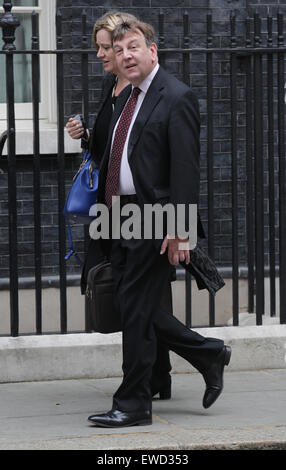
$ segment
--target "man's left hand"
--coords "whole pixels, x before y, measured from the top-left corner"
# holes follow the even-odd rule
[[[167,235],[162,243],[161,248],[160,254],[164,254],[168,247],[168,258],[171,265],[176,265],[180,262],[185,262],[186,264],[190,264],[189,241],[188,239],[182,239],[177,236],[173,237]]]

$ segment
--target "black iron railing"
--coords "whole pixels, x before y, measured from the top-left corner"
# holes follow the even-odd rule
[[[265,277],[270,277],[270,315],[275,316],[277,311],[276,298],[276,277],[278,272],[280,286],[279,301],[280,323],[286,323],[286,231],[285,114],[285,59],[286,47],[284,43],[283,15],[278,13],[277,18],[267,17],[266,44],[262,43],[261,20],[258,14],[245,20],[245,38],[237,38],[235,16],[231,14],[229,45],[222,47],[213,47],[212,14],[207,15],[206,47],[191,47],[188,12],[183,15],[183,48],[165,48],[164,15],[160,13],[158,21],[158,39],[160,63],[167,66],[168,58],[176,52],[182,55],[182,78],[189,86],[192,77],[190,73],[191,66],[190,57],[195,60],[196,55],[204,57],[206,84],[206,132],[204,138],[206,144],[208,252],[215,259],[216,250],[215,235],[214,135],[216,112],[214,108],[216,83],[215,70],[221,58],[229,64],[229,86],[231,162],[232,226],[232,258],[230,267],[232,283],[233,325],[239,325],[239,295],[240,261],[238,215],[239,203],[239,161],[242,144],[244,149],[246,176],[245,234],[247,253],[244,265],[248,281],[248,312],[256,312],[256,324],[262,324],[265,307]],[[19,332],[17,206],[14,93],[14,58],[16,54],[27,54],[32,56],[32,90],[34,138],[34,218],[36,317],[36,334],[42,334],[42,288],[40,166],[39,105],[40,99],[39,62],[41,54],[55,54],[57,63],[58,189],[59,273],[61,333],[67,333],[67,279],[65,255],[66,251],[65,221],[62,215],[65,198],[64,98],[65,94],[64,71],[64,58],[66,54],[80,54],[83,97],[83,116],[89,124],[88,67],[89,57],[97,52],[88,47],[86,13],[82,12],[82,48],[72,49],[63,48],[61,11],[56,15],[57,35],[57,49],[40,51],[36,12],[32,16],[32,37],[31,50],[16,50],[14,44],[14,33],[20,22],[11,14],[11,2],[4,2],[5,12],[0,22],[3,32],[4,47],[1,52],[6,58],[7,131],[0,139],[1,154],[6,137],[8,141],[8,198],[9,212],[10,298],[11,336],[17,336]],[[186,274],[186,325],[192,326],[191,278]],[[209,295],[209,326],[215,326],[215,299]],[[269,232],[268,255],[269,262],[265,266],[265,230]],[[238,86],[243,76],[244,100],[238,99]],[[268,205],[269,219],[265,225],[264,210],[265,199]],[[279,212],[279,234],[274,233],[277,223],[274,215]],[[238,125],[242,113],[244,117],[243,127]],[[273,20],[277,26],[277,33],[273,33]],[[265,194],[265,175],[267,175],[267,194]],[[89,322],[86,318],[86,331],[90,331]],[[243,100],[243,112],[238,108]],[[278,205],[275,194],[278,187]],[[274,167],[277,158],[278,168]]]

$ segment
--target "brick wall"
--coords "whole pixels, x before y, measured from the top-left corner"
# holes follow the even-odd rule
[[[266,32],[266,18],[269,13],[275,16],[278,8],[286,14],[285,0],[258,1],[242,0],[122,0],[115,1],[105,0],[95,2],[91,0],[57,0],[57,6],[61,9],[63,21],[63,48],[80,47],[82,38],[81,31],[81,11],[85,7],[88,17],[88,40],[91,47],[91,33],[94,22],[104,13],[111,10],[120,10],[130,12],[153,25],[158,35],[158,16],[160,11],[165,14],[164,47],[183,47],[182,20],[183,13],[188,11],[190,19],[190,47],[204,47],[206,43],[206,13],[213,12],[213,46],[228,46],[230,31],[229,17],[231,9],[236,11],[238,43],[243,42],[244,32],[244,20],[247,15],[252,15],[255,10],[263,16],[262,27]],[[214,91],[214,110],[215,124],[214,128],[215,226],[216,261],[219,266],[231,266],[231,249],[232,237],[231,216],[232,212],[231,197],[231,153],[229,59],[226,57],[217,59],[214,63],[215,84]],[[57,274],[58,270],[56,156],[41,158],[42,184],[42,241],[44,274]],[[18,158],[18,166],[19,250],[20,275],[33,277],[33,218],[32,157]],[[201,143],[202,154],[201,163],[201,199],[200,210],[207,230],[206,106],[206,74],[205,59],[202,54],[195,53],[191,55],[190,70],[190,84],[200,100],[202,122]],[[81,111],[82,95],[80,56],[74,54],[65,57],[64,72],[65,98],[65,118]],[[0,278],[8,277],[8,246],[7,177],[5,162],[1,167],[5,173],[0,174]],[[239,191],[239,225],[240,265],[246,265],[245,217],[246,207],[245,184],[246,179],[245,168],[246,155],[243,138],[239,143],[238,161]],[[103,71],[99,62],[94,55],[89,57],[89,84],[90,126],[92,124],[99,101]],[[238,87],[238,95],[241,101],[238,105],[240,131],[244,132],[245,123],[243,101],[245,94],[245,79],[242,62],[239,66]],[[181,80],[183,71],[181,54],[173,53],[167,57],[166,69]],[[67,190],[79,161],[79,155],[66,157],[66,172]],[[75,228],[75,239],[78,247],[82,248],[82,228]],[[80,271],[73,260],[68,263],[67,268],[69,273]],[[264,215],[268,216],[266,202]],[[268,259],[266,242],[266,264]]]
[[[129,0],[97,2],[96,7],[92,1],[79,1],[77,6],[70,7],[71,1],[58,1],[61,6],[63,17],[69,27],[69,31],[65,38],[65,45],[80,46],[81,36],[81,21],[80,14],[83,6],[88,13],[88,29],[91,36],[93,25],[97,18],[107,11],[116,9],[132,13],[153,25],[158,36],[160,11],[164,14],[164,48],[183,47],[183,13],[188,12],[190,22],[189,46],[194,48],[206,47],[206,14],[213,13],[213,47],[230,47],[230,14],[235,11],[236,19],[236,35],[237,45],[245,45],[245,18],[257,12],[262,17],[262,39],[266,46],[267,16],[271,14],[274,18],[273,31],[276,32],[276,16],[278,9],[286,15],[286,5],[284,0],[272,0],[268,2],[261,0],[254,1],[248,0],[163,0],[135,1]],[[232,264],[232,219],[231,156],[230,71],[229,55],[221,55],[214,60],[214,187],[216,262],[224,267]],[[240,256],[240,263],[245,266],[247,257],[246,236],[246,175],[245,130],[245,63],[242,59],[238,64],[238,201],[239,210],[238,217]],[[206,66],[205,55],[194,52],[191,56],[190,67],[190,85],[199,98],[202,122],[201,141],[201,195],[200,210],[207,232],[207,195],[206,126],[207,117],[206,112]],[[95,60],[91,66],[90,89],[91,123],[96,110],[100,87],[102,70],[100,64]],[[182,55],[178,53],[171,53],[166,58],[165,68],[179,79],[183,79],[183,68]],[[67,114],[78,112],[80,101],[81,78],[79,73],[76,79],[72,76],[66,79],[74,80],[76,91],[69,90],[69,96],[79,97],[76,103],[74,99],[66,103]],[[266,226],[265,233],[265,262],[268,263],[268,231]],[[268,204],[265,200],[265,219],[267,225],[268,213]],[[267,167],[267,159],[265,155],[265,167]],[[264,178],[267,183],[267,171]],[[253,23],[251,29],[253,34]]]
[[[41,156],[41,176],[40,180],[41,188],[41,243],[43,275],[58,275],[58,218],[57,155]],[[33,156],[17,157],[17,222],[19,277],[34,277],[34,212],[33,179]],[[3,173],[0,174],[0,278],[7,278],[9,274],[8,215],[8,192],[7,161],[2,161],[1,166]],[[72,178],[78,167],[80,159],[66,155],[66,190],[68,191]],[[83,231],[81,227],[74,227],[73,232],[74,240],[79,250],[83,251]],[[78,267],[73,258],[69,263],[68,273],[78,272]]]

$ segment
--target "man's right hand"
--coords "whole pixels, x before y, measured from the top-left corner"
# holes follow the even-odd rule
[[[173,237],[168,235],[164,239],[161,248],[160,254],[164,254],[168,249],[168,258],[171,265],[176,265],[180,262],[185,262],[186,265],[190,263],[189,243],[189,239],[182,239],[177,236]]]
[[[66,126],[67,131],[71,138],[75,139],[79,139],[83,136],[84,132],[84,128],[81,123],[80,121],[73,119],[75,118],[70,118],[67,123]]]

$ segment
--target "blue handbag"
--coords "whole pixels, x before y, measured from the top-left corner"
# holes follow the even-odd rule
[[[80,264],[82,263],[73,246],[70,223],[71,220],[78,223],[89,224],[95,217],[94,215],[90,215],[90,208],[97,202],[98,180],[99,171],[88,150],[86,150],[83,155],[82,161],[78,171],[73,179],[73,183],[66,200],[63,212],[66,219],[67,228],[69,240],[70,250],[65,257],[67,261],[74,253]]]

